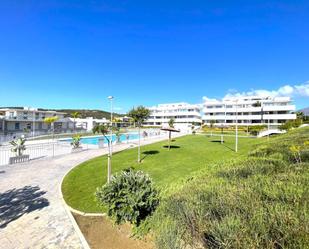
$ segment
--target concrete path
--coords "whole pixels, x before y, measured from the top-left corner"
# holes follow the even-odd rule
[[[106,153],[107,149],[94,149],[53,158],[40,159],[26,163],[0,167],[0,249],[27,248],[73,248],[75,249],[82,248],[82,244],[77,234],[66,210],[61,196],[60,187],[61,181],[65,174],[74,166],[86,160]],[[133,144],[123,144],[114,146],[113,150],[117,151],[129,148]],[[147,144],[166,139],[162,137],[141,142]]]

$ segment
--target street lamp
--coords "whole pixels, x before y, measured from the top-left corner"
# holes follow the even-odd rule
[[[238,98],[236,101],[236,124],[235,139],[235,152],[238,152]]]
[[[111,129],[110,132],[110,144],[111,156],[112,154],[112,136],[113,120],[113,101],[114,97],[112,96],[108,96],[108,98],[110,101],[110,111],[111,109],[110,114]]]
[[[37,109],[33,108],[31,108],[29,109],[33,111],[33,116],[32,123],[33,121],[32,128],[32,137],[36,136],[35,135],[35,110]]]
[[[113,108],[112,101],[114,97],[112,96],[108,96],[109,101],[110,99],[111,113],[111,124],[110,135],[109,144],[108,148],[109,146],[109,150],[108,154],[109,152],[108,163],[108,183],[110,182],[111,174],[111,165],[112,149],[112,118]]]

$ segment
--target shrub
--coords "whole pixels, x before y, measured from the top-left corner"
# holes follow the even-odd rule
[[[80,142],[81,138],[81,136],[80,135],[76,135],[72,137],[72,141],[71,144],[73,147],[74,148],[79,148],[81,144]]]
[[[24,151],[26,150],[26,145],[25,147],[26,140],[23,136],[22,137],[12,141],[9,143],[14,147],[10,150],[16,154],[16,156],[22,156]]]
[[[266,127],[266,125],[256,125],[254,126],[249,126],[248,131],[249,129],[250,134],[255,136],[259,134],[259,132],[265,129]]]
[[[293,128],[297,128],[304,122],[300,119],[296,119],[294,120],[290,120],[282,124],[279,128],[280,130],[284,130],[288,131]]]
[[[148,216],[155,210],[159,203],[159,197],[158,192],[153,185],[152,181],[149,176],[141,171],[134,171],[132,168],[121,172],[112,177],[110,184],[106,184],[100,188],[97,189],[96,194],[98,201],[108,209],[108,215],[114,218],[117,224],[125,222],[129,222],[137,226]]]

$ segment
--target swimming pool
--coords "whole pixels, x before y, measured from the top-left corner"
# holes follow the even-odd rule
[[[98,145],[99,143],[99,139],[103,139],[104,140],[104,144],[106,144],[108,143],[106,138],[104,136],[100,135],[100,136],[82,137],[81,139],[81,143],[84,144]],[[126,133],[120,135],[120,141],[123,142],[134,140],[138,139],[139,137],[138,133]],[[73,140],[71,139],[61,139],[61,141],[71,142]],[[114,133],[112,136],[112,141],[115,142],[116,140],[116,136]],[[107,135],[108,138],[110,138],[110,135]]]

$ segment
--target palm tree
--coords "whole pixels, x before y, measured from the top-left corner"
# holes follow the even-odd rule
[[[25,145],[26,139],[23,137],[22,137],[10,142],[10,144],[14,147],[10,150],[15,153],[16,153],[17,158],[18,157],[22,156],[24,151],[26,150],[26,146]]]
[[[107,136],[110,131],[109,127],[107,125],[101,124],[96,124],[98,125],[94,126],[93,130],[92,130],[94,134],[99,133],[100,133],[104,136],[108,143],[108,168],[107,179],[107,183],[110,183],[111,177],[111,142],[112,142],[110,138]]]
[[[72,117],[74,121],[73,120],[74,126],[74,128],[73,129],[75,133],[76,125],[76,120],[75,122],[76,118],[82,117],[81,116],[81,114],[80,113],[76,111],[77,112],[73,112],[71,115],[71,117]]]
[[[42,121],[45,123],[51,126],[52,130],[52,137],[54,140],[54,124],[59,118],[56,116],[52,116],[54,117],[47,117]]]
[[[175,119],[173,118],[171,118],[168,122],[169,127],[174,128]]]
[[[150,115],[150,110],[146,108],[143,106],[137,106],[139,107],[135,108],[134,107],[129,111],[128,116],[132,118],[135,124],[138,128],[139,139],[138,148],[138,163],[140,163],[141,162],[140,157],[140,129],[143,123]]]
[[[121,136],[122,134],[120,128],[116,127],[113,128],[113,129],[115,133],[116,141],[116,143],[120,143],[121,142],[120,139],[121,141]]]
[[[301,120],[302,121],[306,120],[305,119],[305,116],[303,112],[299,111],[297,112],[296,113],[297,119]]]

